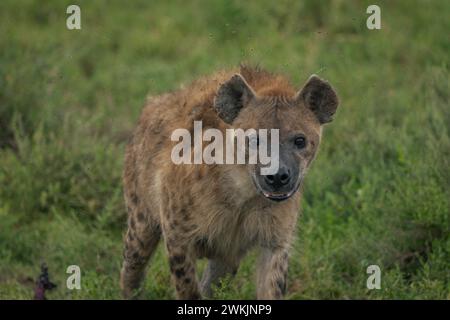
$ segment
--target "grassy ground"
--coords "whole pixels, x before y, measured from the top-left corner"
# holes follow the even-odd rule
[[[126,4],[122,1],[76,1],[82,9],[82,31],[66,30],[66,7],[75,1],[23,1],[1,0],[0,8],[0,299],[27,299],[32,297],[33,282],[38,275],[40,262],[45,261],[58,288],[49,294],[49,299],[120,299],[118,280],[125,218],[120,179],[125,142],[136,121],[147,94],[155,94],[174,89],[198,76],[245,61],[288,74],[300,86],[312,72],[330,80],[339,92],[342,104],[334,123],[326,128],[320,153],[306,181],[303,211],[290,266],[287,298],[294,299],[407,299],[450,298],[449,269],[450,262],[449,213],[450,157],[448,82],[450,4],[446,1],[376,1],[381,6],[382,30],[372,32],[366,28],[366,8],[373,1],[215,1],[134,1]],[[161,246],[152,262],[145,284],[144,299],[174,298],[164,251]],[[254,297],[254,253],[243,262],[235,281],[225,280],[215,293],[218,298],[250,299]],[[78,264],[82,271],[82,289],[70,291],[65,286],[67,265]],[[378,264],[382,270],[381,290],[368,290],[366,269],[369,264]]]

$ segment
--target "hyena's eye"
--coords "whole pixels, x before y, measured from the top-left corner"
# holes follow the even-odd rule
[[[306,144],[306,138],[303,136],[297,136],[294,141],[295,146],[300,149],[301,149],[305,148]]]
[[[251,135],[247,137],[246,138],[246,143],[248,143],[248,146],[252,148],[258,148],[260,143],[260,139],[258,134],[253,134],[255,135]]]

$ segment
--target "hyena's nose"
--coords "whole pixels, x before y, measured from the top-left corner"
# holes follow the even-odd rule
[[[285,167],[280,167],[278,171],[275,175],[266,175],[264,179],[266,183],[276,190],[288,184],[291,178],[291,170]]]

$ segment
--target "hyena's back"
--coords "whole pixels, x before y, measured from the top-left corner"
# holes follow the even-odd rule
[[[141,213],[150,216],[159,222],[159,207],[160,197],[156,196],[157,190],[161,187],[159,179],[163,170],[169,170],[171,163],[170,157],[172,145],[170,137],[174,129],[183,128],[193,131],[193,121],[201,120],[204,126],[215,128],[224,127],[211,107],[217,87],[233,72],[221,72],[212,77],[197,80],[189,86],[174,92],[149,98],[141,114],[138,125],[127,147],[125,158],[125,165],[123,178],[126,203],[128,207],[128,212],[132,216],[132,206],[138,206],[140,202],[151,209]]]

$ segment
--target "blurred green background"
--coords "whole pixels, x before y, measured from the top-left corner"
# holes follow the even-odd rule
[[[120,295],[118,283],[125,218],[121,181],[124,147],[147,96],[173,90],[199,76],[247,62],[287,74],[299,87],[312,72],[330,80],[341,97],[341,106],[334,122],[325,129],[321,151],[307,178],[298,235],[291,257],[287,299],[450,299],[449,271],[450,259],[449,216],[450,157],[448,82],[450,2],[446,1],[375,1],[381,8],[382,30],[366,29],[366,7],[374,1],[312,1],[118,1],[25,1],[1,0],[0,10],[0,299],[28,299],[33,297],[33,286],[43,260],[48,264],[51,277],[59,286],[47,295],[49,299],[119,299]],[[161,245],[151,264],[142,297],[148,299],[174,298],[164,250]],[[216,290],[216,298],[251,299],[255,297],[253,252],[242,264],[235,280],[226,279]],[[66,29],[66,8],[70,3],[81,6],[82,30]],[[79,265],[82,271],[81,290],[66,289],[66,267],[73,264]],[[368,290],[366,268],[372,264],[380,265],[381,271],[381,290]]]

